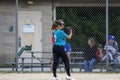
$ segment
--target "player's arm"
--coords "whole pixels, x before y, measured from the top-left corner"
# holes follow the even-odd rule
[[[71,39],[72,35],[72,30],[71,28],[70,33],[67,37],[67,39]]]

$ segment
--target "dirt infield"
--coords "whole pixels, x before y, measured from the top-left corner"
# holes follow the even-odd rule
[[[52,73],[0,73],[0,80],[52,80]],[[108,73],[72,73],[72,76],[77,80],[120,80],[120,74]],[[65,75],[66,77],[65,73],[58,73],[58,77],[62,79],[60,80],[65,80]]]

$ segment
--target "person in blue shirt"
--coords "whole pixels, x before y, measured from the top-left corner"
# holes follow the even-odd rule
[[[53,80],[60,80],[57,78],[56,71],[59,61],[59,58],[61,58],[65,66],[66,71],[67,75],[66,79],[69,80],[74,80],[71,76],[70,71],[70,67],[69,60],[66,53],[64,49],[66,43],[66,39],[70,39],[72,36],[72,29],[70,30],[70,34],[68,35],[62,30],[60,29],[63,29],[64,25],[64,22],[61,20],[58,20],[54,21],[52,26],[55,30],[53,34],[54,34],[54,38],[55,40],[53,48]]]
[[[72,49],[70,43],[67,41],[65,45],[65,48],[64,48],[69,60],[69,63],[71,59],[71,55]],[[70,29],[72,29],[72,27],[70,26],[66,26],[68,27],[65,27],[64,31],[68,36],[70,33]]]
[[[69,42],[66,42],[65,48],[64,48],[69,60],[70,63],[71,58],[71,54],[72,50],[71,46]]]

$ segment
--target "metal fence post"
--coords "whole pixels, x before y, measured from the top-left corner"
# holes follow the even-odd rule
[[[109,67],[108,54],[108,37],[109,31],[108,33],[109,23],[109,0],[106,0],[106,47],[107,45],[106,49],[107,57],[106,61],[107,71]]]
[[[52,20],[55,21],[56,19],[56,9],[55,2],[56,1],[52,0]]]
[[[18,71],[18,54],[17,56],[18,52],[18,0],[16,0],[16,71]]]

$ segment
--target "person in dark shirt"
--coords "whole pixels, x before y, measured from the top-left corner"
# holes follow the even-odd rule
[[[96,59],[96,54],[95,54],[97,50],[97,45],[96,47],[94,38],[89,38],[88,41],[88,45],[84,50],[84,58],[85,58],[84,62],[84,66],[85,72],[92,72],[94,64],[95,64],[97,60]]]

